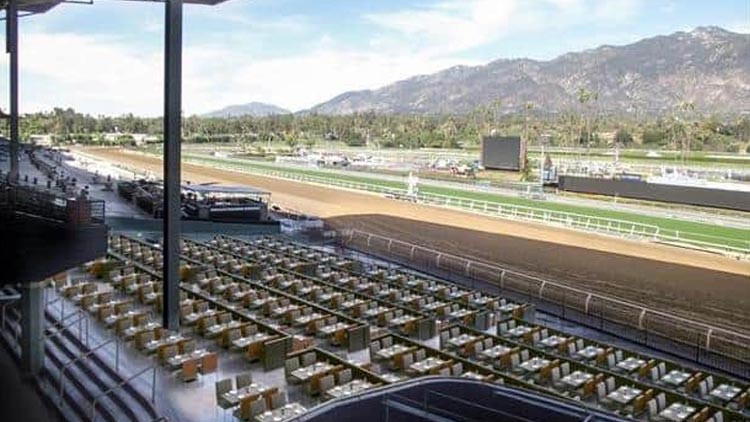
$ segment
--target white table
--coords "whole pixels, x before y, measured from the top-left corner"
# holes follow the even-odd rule
[[[555,348],[561,343],[566,340],[566,338],[555,335],[551,335],[553,336],[550,336],[540,340],[540,344],[546,347],[551,348]]]
[[[255,417],[255,422],[280,422],[289,420],[305,413],[308,410],[299,403],[290,403],[271,411],[267,411]]]
[[[608,398],[620,404],[625,405],[629,403],[642,393],[640,389],[628,386],[622,386],[607,395]]]
[[[629,357],[621,361],[616,364],[617,368],[619,368],[629,373],[635,371],[647,363],[644,360],[633,357]]]
[[[529,372],[537,372],[550,364],[549,360],[537,357],[535,357],[521,363],[520,362],[520,367]]]
[[[683,371],[677,370],[672,370],[663,377],[661,379],[662,382],[675,386],[678,386],[682,384],[690,378],[691,374]]]
[[[566,376],[561,379],[562,382],[574,388],[579,388],[588,381],[594,378],[592,374],[581,371],[575,371]]]
[[[605,350],[602,348],[590,345],[576,352],[577,355],[587,360],[590,360],[595,358]]]
[[[730,401],[740,393],[741,389],[737,387],[726,384],[722,384],[714,388],[710,393],[710,395],[719,399],[726,402]]]
[[[459,347],[459,348],[468,343],[474,341],[477,337],[464,333],[458,336],[454,337],[453,337],[448,340],[449,344],[455,347]]]
[[[695,412],[696,408],[685,404],[679,403],[672,403],[658,415],[665,419],[676,422],[680,422],[685,420]]]

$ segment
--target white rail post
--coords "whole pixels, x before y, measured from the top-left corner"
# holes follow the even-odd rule
[[[538,292],[538,296],[541,300],[543,297],[543,290],[547,282],[545,279],[540,286],[539,293]]]
[[[643,308],[638,321],[638,326],[639,330],[643,330],[643,321],[646,314],[646,308]]]
[[[585,303],[585,314],[588,314],[589,312],[589,307],[590,301],[592,297],[592,294],[589,293],[587,296]]]

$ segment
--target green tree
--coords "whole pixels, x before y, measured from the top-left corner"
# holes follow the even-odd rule
[[[615,144],[617,144],[625,146],[629,145],[633,143],[633,136],[626,130],[621,128],[617,130],[614,136],[614,140]]]

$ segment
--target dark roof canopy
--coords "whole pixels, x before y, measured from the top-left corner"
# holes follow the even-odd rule
[[[54,7],[59,4],[64,2],[64,0],[18,0],[18,7],[19,11],[23,12],[32,13],[43,13]],[[9,2],[8,0],[0,0],[0,5],[2,8],[6,8]]]
[[[42,13],[46,12],[59,4],[64,3],[66,0],[18,0],[18,5],[19,11],[29,13]],[[213,6],[228,0],[182,0],[186,4],[199,4]],[[165,0],[122,0],[124,1],[157,2],[163,3]],[[0,0],[0,8],[6,8],[9,0]]]

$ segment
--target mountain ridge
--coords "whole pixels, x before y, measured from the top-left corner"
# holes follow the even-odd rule
[[[582,88],[598,93],[597,107],[603,110],[631,112],[664,112],[674,108],[675,104],[685,101],[693,102],[697,110],[728,111],[750,111],[750,34],[740,34],[715,26],[703,26],[688,32],[683,31],[646,38],[623,46],[604,45],[576,52],[567,52],[547,61],[524,58],[507,59],[501,58],[479,66],[456,65],[431,74],[414,76],[379,88],[344,92],[305,111],[309,113],[340,115],[371,111],[382,113],[435,114],[468,113],[480,106],[490,105],[499,99],[502,112],[521,111],[527,102],[542,110],[555,112],[578,106],[577,91]]]
[[[273,115],[277,115],[292,114],[292,112],[272,104],[257,102],[250,102],[250,103],[231,105],[225,107],[221,109],[202,114],[201,117],[216,118],[242,117],[244,116],[261,117],[265,117]]]

